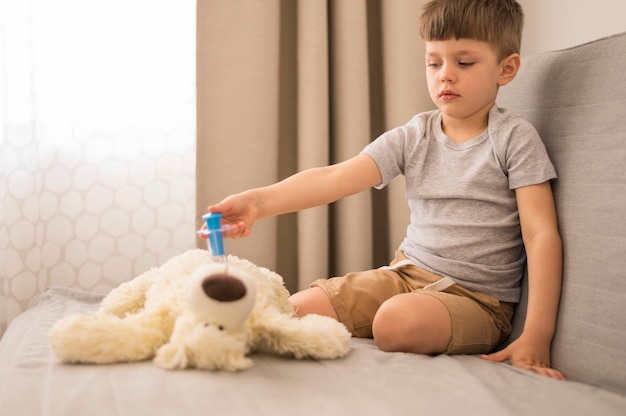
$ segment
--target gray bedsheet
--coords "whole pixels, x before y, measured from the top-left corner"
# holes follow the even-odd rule
[[[509,365],[485,362],[474,356],[441,356],[433,357],[399,353],[384,353],[378,350],[371,340],[352,339],[352,351],[343,359],[327,361],[302,361],[260,353],[254,354],[255,367],[236,373],[193,370],[169,371],[158,368],[150,362],[109,365],[62,365],[52,353],[47,343],[47,331],[56,320],[70,313],[91,313],[102,297],[77,290],[56,287],[48,289],[38,304],[15,319],[0,342],[0,415],[17,415],[264,415],[445,415],[449,414],[480,415],[626,415],[626,398],[580,383],[555,381],[514,368]]]

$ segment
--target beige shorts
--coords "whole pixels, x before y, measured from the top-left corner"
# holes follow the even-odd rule
[[[470,354],[487,353],[506,339],[511,332],[511,321],[513,313],[513,304],[499,301],[496,297],[462,288],[449,279],[426,271],[409,262],[402,252],[398,251],[393,262],[388,267],[360,272],[350,273],[342,277],[316,280],[310,286],[321,288],[329,298],[340,320],[355,337],[372,338],[372,324],[375,314],[382,303],[393,296],[404,293],[417,292],[436,297],[446,306],[452,320],[452,336],[445,353],[450,354]]]

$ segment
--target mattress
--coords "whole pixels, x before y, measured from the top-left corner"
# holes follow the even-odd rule
[[[68,314],[94,312],[102,296],[74,289],[51,286],[38,303],[16,318],[0,341],[0,414],[5,415],[214,415],[435,415],[460,414],[534,415],[538,414],[599,415],[623,415],[626,410],[626,398],[582,383],[556,381],[501,363],[486,362],[475,356],[431,356],[381,352],[370,339],[351,339],[351,353],[341,359],[316,361],[295,359],[259,352],[252,355],[255,365],[250,369],[238,372],[208,371],[192,369],[169,371],[157,367],[149,361],[108,365],[61,364],[49,348],[47,333],[52,324]]]

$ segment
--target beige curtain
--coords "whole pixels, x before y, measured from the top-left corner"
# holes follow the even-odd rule
[[[197,0],[197,207],[198,227],[207,206],[232,193],[273,183],[303,169],[340,162],[359,153],[366,144],[388,129],[404,123],[416,112],[432,109],[424,79],[423,46],[418,34],[418,19],[424,0]],[[251,238],[227,241],[227,251],[274,270],[283,276],[290,291],[307,287],[316,278],[334,276],[387,264],[404,235],[408,217],[402,178],[398,178],[386,190],[365,192],[334,204],[256,222]]]

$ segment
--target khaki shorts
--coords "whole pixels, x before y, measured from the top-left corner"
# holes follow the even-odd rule
[[[311,286],[321,288],[329,298],[340,320],[355,337],[372,338],[372,324],[375,314],[382,303],[393,296],[404,293],[417,292],[435,297],[445,305],[450,314],[452,325],[452,337],[444,354],[470,354],[487,353],[506,339],[511,332],[511,320],[513,313],[513,304],[499,301],[496,297],[462,288],[451,280],[426,271],[409,262],[402,252],[398,251],[394,260],[389,266],[362,272],[351,273],[344,276],[314,281]]]

